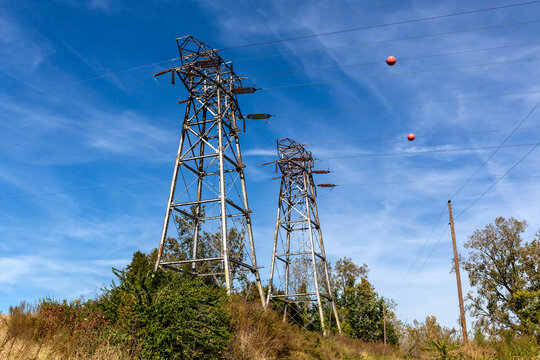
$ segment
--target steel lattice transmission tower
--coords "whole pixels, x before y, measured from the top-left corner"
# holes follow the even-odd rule
[[[281,181],[273,247],[269,286],[266,302],[279,302],[283,304],[284,320],[289,316],[294,319],[293,313],[303,306],[313,313],[314,307],[318,313],[318,321],[323,332],[326,333],[326,316],[330,322],[332,316],[335,320],[337,329],[341,331],[339,320],[331,289],[328,268],[325,253],[322,234],[316,202],[316,188],[312,173],[328,173],[328,171],[313,171],[314,161],[311,152],[307,151],[304,146],[288,138],[277,140],[277,151],[279,159],[274,162],[281,173]],[[307,322],[314,324],[317,316]]]
[[[177,76],[188,90],[188,99],[178,102],[186,104],[181,134],[163,226],[155,269],[166,268],[188,272],[225,287],[229,294],[234,288],[236,282],[253,274],[264,306],[264,297],[256,260],[250,211],[248,203],[244,171],[240,148],[238,122],[246,122],[238,103],[237,94],[255,92],[254,88],[242,87],[241,78],[234,73],[232,63],[224,61],[215,50],[191,36],[176,39],[179,52],[181,65],[159,73],[155,76],[171,72],[173,85]],[[173,238],[168,234],[171,221],[176,226],[177,234]],[[265,114],[255,114],[247,117],[255,118]]]

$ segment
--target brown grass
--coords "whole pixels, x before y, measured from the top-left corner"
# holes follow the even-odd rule
[[[295,325],[283,322],[281,316],[273,310],[263,310],[258,303],[233,299],[228,306],[232,316],[230,332],[233,334],[226,358],[230,360],[260,360],[283,359],[305,360],[310,359],[332,360],[377,359],[401,359],[408,358],[396,347],[379,343],[368,343],[351,339],[343,335],[333,335],[325,337],[318,333],[306,331]],[[100,319],[87,317],[73,318],[60,307],[42,307],[37,311],[23,302],[19,307],[14,307],[9,315],[0,315],[0,360],[43,359],[52,360],[69,359],[124,360],[131,359],[126,349],[111,344],[106,332],[95,333],[87,330],[100,324]],[[473,342],[449,353],[448,359],[540,359],[540,347],[531,339],[522,338],[507,344],[503,341],[493,342],[485,341],[480,344]],[[435,354],[423,351],[416,358],[427,359],[441,358]]]
[[[48,328],[52,319],[43,319],[44,313],[36,314],[35,309],[25,303],[11,309],[10,315],[1,315],[0,320],[0,360],[15,360],[30,359],[34,360],[89,359],[88,353],[92,354],[91,358],[98,360],[121,360],[128,359],[119,348],[110,346],[106,340],[96,344],[85,333],[76,331],[66,325],[58,326],[54,328]],[[88,347],[92,347],[91,352]]]
[[[397,349],[389,345],[365,343],[357,340],[350,339],[345,336],[334,335],[325,337],[319,334],[301,329],[297,326],[283,322],[277,312],[271,310],[263,311],[258,303],[249,303],[239,300],[231,302],[230,310],[233,315],[233,319],[231,331],[234,335],[230,346],[229,359],[248,360],[291,359],[299,360],[308,359],[326,359],[330,360],[339,359],[399,359],[400,355]]]

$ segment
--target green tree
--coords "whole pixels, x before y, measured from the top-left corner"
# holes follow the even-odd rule
[[[494,224],[490,224],[481,230],[476,230],[464,245],[469,251],[467,260],[463,262],[463,267],[467,271],[471,286],[475,287],[476,292],[468,294],[472,315],[478,318],[477,324],[492,332],[497,332],[502,329],[508,329],[524,334],[539,336],[540,304],[540,253],[539,232],[531,242],[524,242],[521,235],[527,227],[527,223],[513,218],[507,219],[498,216]]]
[[[334,292],[341,293],[347,288],[353,286],[359,279],[363,278],[367,279],[369,270],[366,264],[359,266],[354,263],[350,258],[345,257],[341,259],[338,259],[332,272],[331,283]]]
[[[384,311],[383,305],[385,300],[376,293],[374,288],[367,279],[368,269],[367,265],[358,266],[349,258],[344,258],[337,261],[335,266],[332,270],[332,283],[334,295],[340,318],[343,331],[352,338],[373,342],[379,341],[383,341],[384,331],[384,325],[383,321]],[[397,319],[392,310],[395,306],[393,302],[386,300],[386,325],[387,343],[393,344],[397,344],[398,339],[395,327]]]

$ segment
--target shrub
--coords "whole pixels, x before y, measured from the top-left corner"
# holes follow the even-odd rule
[[[131,264],[123,271],[114,270],[119,282],[106,291],[98,303],[111,322],[115,323],[119,330],[116,334],[115,343],[127,345],[133,355],[143,359],[209,359],[222,358],[224,351],[230,340],[230,335],[228,331],[230,316],[226,308],[227,298],[225,291],[218,287],[206,285],[194,277],[177,273],[159,271],[154,274],[151,270],[151,259],[138,251],[134,256]]]

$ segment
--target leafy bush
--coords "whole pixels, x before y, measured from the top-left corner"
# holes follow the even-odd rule
[[[516,359],[540,359],[540,345],[533,336],[517,336],[515,332],[511,331],[503,331],[501,334],[501,340],[493,343],[493,347],[497,355],[498,359],[506,359],[511,360]]]
[[[212,359],[221,358],[230,338],[228,331],[230,316],[226,308],[227,296],[223,289],[204,284],[196,278],[173,272],[159,271],[155,273],[151,272],[152,260],[142,253],[138,252],[134,254],[132,263],[123,271],[114,270],[119,282],[106,291],[98,303],[112,323],[118,327],[116,343],[128,344],[133,354],[143,359]]]

